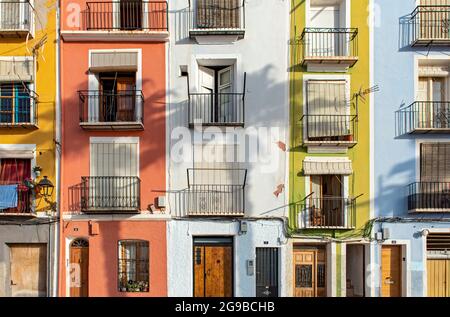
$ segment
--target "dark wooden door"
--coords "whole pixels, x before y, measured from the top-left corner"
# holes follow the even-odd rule
[[[216,245],[196,245],[194,248],[194,297],[233,297],[233,263],[232,246]]]
[[[124,77],[117,79],[117,121],[126,122],[130,122],[135,121],[135,103],[136,99],[135,92],[135,78],[128,78]]]
[[[256,297],[278,297],[279,295],[278,285],[279,285],[279,248],[256,248]]]
[[[70,297],[88,297],[88,278],[89,256],[89,250],[88,246],[72,245],[70,249]]]
[[[384,245],[382,248],[382,257],[381,266],[382,276],[381,287],[382,297],[402,297],[402,251],[401,246],[388,245]]]

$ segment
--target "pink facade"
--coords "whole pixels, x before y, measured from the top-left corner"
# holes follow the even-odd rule
[[[166,88],[166,52],[164,35],[166,31],[148,32],[140,29],[129,31],[117,30],[83,30],[77,19],[80,15],[77,5],[84,11],[86,6],[83,1],[65,1],[61,2],[62,14],[61,76],[62,106],[61,236],[61,247],[60,296],[71,296],[71,262],[77,255],[72,255],[70,247],[73,239],[82,238],[88,242],[89,265],[88,296],[167,296],[166,243],[166,223],[163,216],[154,216],[150,211],[158,213],[156,199],[166,188],[165,108]],[[122,240],[148,242],[149,289],[144,292],[118,292],[118,243]],[[127,175],[128,162],[114,162],[119,167],[109,167],[109,171],[93,175],[93,169],[100,169],[103,163],[98,161],[93,168],[92,138],[99,140],[132,139],[138,141],[136,158],[131,159],[137,172]],[[120,210],[103,205],[99,213],[95,202],[91,212],[86,212],[86,200],[92,208],[92,200],[102,195],[111,195],[108,191],[110,186],[114,187],[114,198],[107,197],[113,204],[133,190],[133,211],[125,210],[127,206],[122,200]],[[85,181],[90,187],[83,187],[82,177],[119,175],[113,168],[121,170],[121,176],[135,176],[140,182],[140,190],[118,177],[104,186],[108,189],[99,189],[99,181]],[[117,62],[116,52],[124,52],[132,57],[125,67]],[[92,60],[95,53],[105,54],[100,57],[103,69],[93,70]],[[64,32],[70,30],[81,30],[80,37],[75,40]],[[102,36],[104,41],[91,39],[92,33],[108,32]],[[138,109],[125,112],[132,115],[124,120],[123,110],[131,107]],[[125,32],[139,37],[133,41],[123,36]],[[111,154],[106,152],[96,155],[101,158]],[[121,75],[125,83],[120,86]],[[140,19],[138,27],[143,27]],[[114,117],[110,112],[114,107]],[[82,123],[89,124],[87,129]]]

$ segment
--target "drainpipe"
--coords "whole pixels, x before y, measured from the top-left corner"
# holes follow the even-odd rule
[[[59,293],[58,291],[59,281],[59,257],[60,237],[59,233],[60,227],[60,212],[61,174],[61,154],[62,150],[61,145],[61,101],[60,78],[60,1],[56,1],[56,90],[55,113],[55,149],[56,169],[55,173],[56,179],[56,219],[59,221],[54,223],[54,252],[53,275],[53,297],[58,297]]]

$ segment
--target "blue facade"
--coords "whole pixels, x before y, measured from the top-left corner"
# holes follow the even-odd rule
[[[384,227],[389,229],[389,237],[376,241],[374,249],[374,266],[381,265],[381,244],[398,244],[403,246],[403,296],[426,296],[426,238],[423,229],[450,229],[450,215],[433,213],[419,214],[409,213],[407,203],[408,185],[420,179],[419,164],[420,142],[429,142],[450,141],[450,134],[409,134],[404,132],[404,121],[399,114],[399,110],[413,103],[418,97],[418,63],[432,64],[437,61],[450,64],[450,44],[446,46],[413,47],[411,43],[413,32],[410,16],[417,6],[416,0],[374,0],[375,10],[375,25],[373,29],[373,85],[379,85],[380,89],[374,96],[374,122],[374,146],[372,155],[374,167],[374,218],[384,218],[373,226],[373,233],[380,232]],[[375,270],[375,296],[380,296],[381,279],[380,270]]]

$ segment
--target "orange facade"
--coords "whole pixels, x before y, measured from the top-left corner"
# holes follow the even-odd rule
[[[61,75],[62,127],[61,205],[60,296],[71,296],[71,257],[70,244],[77,238],[84,239],[88,245],[88,289],[87,296],[167,296],[166,233],[166,223],[164,216],[154,216],[156,199],[166,188],[165,106],[166,92],[166,42],[159,39],[148,41],[148,33],[141,32],[147,40],[137,39],[132,41],[128,38],[113,38],[113,34],[105,34],[104,40],[89,40],[90,32],[76,23],[83,23],[83,19],[77,22],[77,18],[83,15],[77,11],[77,2],[82,11],[86,5],[84,1],[61,1],[61,27],[62,31],[60,71]],[[135,71],[131,87],[139,86],[140,124],[140,128],[116,129],[87,129],[82,127],[81,121],[91,121],[91,118],[83,118],[81,103],[82,97],[80,91],[92,91],[92,79],[102,75],[94,74],[91,67],[92,52],[115,52],[129,51],[137,54]],[[138,207],[133,212],[102,209],[101,213],[94,212],[88,213],[82,208],[83,196],[79,190],[82,178],[92,176],[92,138],[108,139],[121,138],[131,138],[138,141],[135,176],[139,179],[140,186],[136,193]],[[131,240],[148,242],[148,263],[149,289],[144,292],[120,292],[118,284],[118,242]],[[63,36],[66,30],[82,30],[82,37],[76,40],[68,40]],[[104,72],[117,78],[121,73],[115,67],[110,70],[106,68]],[[130,100],[119,96],[114,99],[117,107]],[[100,105],[105,105],[105,97],[100,97],[102,101],[89,102],[89,108],[96,102]]]

